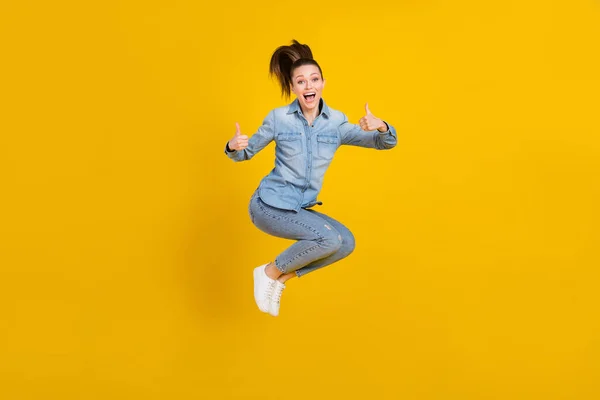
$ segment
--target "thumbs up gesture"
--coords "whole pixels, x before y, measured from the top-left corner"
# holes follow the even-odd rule
[[[360,125],[362,130],[367,131],[380,130],[378,131],[384,132],[388,129],[386,124],[380,119],[374,116],[371,112],[368,106],[368,103],[366,103],[365,106],[366,115],[359,120]]]
[[[236,121],[236,131],[233,138],[228,142],[229,148],[233,150],[238,150],[236,151],[242,150],[248,146],[248,136],[241,133],[239,124]]]

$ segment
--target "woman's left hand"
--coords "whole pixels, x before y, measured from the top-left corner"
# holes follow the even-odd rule
[[[374,116],[370,111],[367,102],[365,106],[366,115],[359,120],[360,125],[362,130],[367,131],[380,130],[378,131],[384,132],[388,130],[387,125],[380,119]]]

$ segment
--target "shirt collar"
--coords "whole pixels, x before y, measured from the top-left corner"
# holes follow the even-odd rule
[[[300,111],[301,109],[299,102],[297,98],[289,105],[288,109],[287,114],[292,114],[292,113]],[[330,112],[329,108],[325,102],[323,98],[320,99],[320,104],[319,106],[322,114],[329,118],[330,114]]]

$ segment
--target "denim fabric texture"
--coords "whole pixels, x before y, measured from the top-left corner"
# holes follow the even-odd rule
[[[396,129],[385,121],[388,128],[387,132],[363,131],[359,125],[348,122],[346,115],[327,106],[324,100],[320,100],[320,113],[310,125],[304,116],[296,98],[291,104],[271,110],[256,133],[249,138],[247,147],[240,151],[227,151],[227,145],[224,153],[231,159],[236,162],[249,160],[271,142],[275,140],[275,168],[263,178],[250,200],[248,210],[252,223],[263,232],[279,237],[297,241],[276,257],[275,265],[283,273],[294,272],[299,277],[347,257],[355,248],[355,238],[348,228],[334,218],[309,208],[322,203],[317,198],[323,183],[324,175],[340,145],[350,145],[381,150],[390,149],[397,145]]]
[[[228,152],[225,147],[225,154],[234,161],[248,161],[271,142],[275,140],[275,166],[271,172],[261,180],[258,189],[260,198],[266,203],[274,207],[297,211],[323,203],[317,199],[322,186],[325,173],[331,163],[337,149],[342,145],[350,145],[381,150],[390,149],[397,145],[397,137],[395,128],[386,122],[389,129],[385,132],[373,131],[363,131],[359,125],[348,122],[346,115],[327,106],[324,100],[320,100],[320,113],[310,126],[303,113],[296,98],[291,104],[274,109],[268,114],[259,128],[248,140],[248,145],[244,150]]]
[[[311,209],[302,209],[298,212],[273,207],[263,202],[255,191],[251,198],[249,205],[249,214],[254,225],[265,233],[278,237],[297,240],[297,242],[293,244],[276,257],[275,262],[276,267],[283,273],[295,272],[298,277],[338,261],[348,256],[355,249],[355,240],[353,235],[347,227],[331,217]]]

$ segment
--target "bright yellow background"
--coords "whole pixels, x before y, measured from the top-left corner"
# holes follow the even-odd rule
[[[0,398],[5,399],[528,399],[596,399],[600,397],[599,251],[600,153],[600,2],[591,0],[529,1],[269,2],[164,1],[110,2],[7,2],[0,7],[1,74],[0,145],[2,200],[0,255],[1,274]],[[388,152],[344,146],[326,175],[320,210],[338,218],[353,230],[358,246],[350,258],[287,285],[279,318],[258,312],[252,296],[252,268],[271,259],[291,243],[262,233],[252,225],[246,210],[251,193],[273,164],[273,144],[247,163],[233,163],[222,152],[238,121],[244,133],[252,134],[272,108],[287,104],[267,74],[271,51],[294,38],[310,45],[328,81],[323,98],[357,122],[367,100],[374,114],[391,122],[399,132],[399,146]]]

